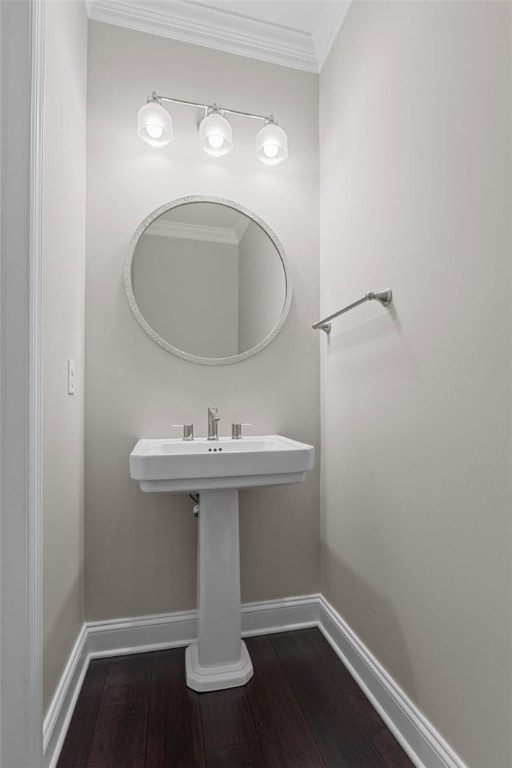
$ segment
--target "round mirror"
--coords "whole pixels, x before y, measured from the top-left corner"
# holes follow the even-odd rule
[[[211,197],[196,196],[183,198],[164,205],[152,213],[139,225],[130,244],[124,271],[125,288],[129,304],[139,324],[152,339],[171,353],[195,363],[215,365],[234,363],[254,355],[271,342],[283,325],[291,305],[291,283],[287,261],[280,242],[265,222],[244,207],[230,201]]]

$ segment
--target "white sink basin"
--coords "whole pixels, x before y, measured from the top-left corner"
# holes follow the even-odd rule
[[[312,469],[314,461],[314,447],[279,435],[244,437],[240,441],[222,437],[217,441],[210,441],[205,438],[197,438],[190,442],[179,439],[142,439],[138,441],[130,455],[130,473],[132,478],[138,480],[142,490],[150,492],[179,492],[229,488],[234,489],[266,485],[297,483],[303,480],[306,472]]]

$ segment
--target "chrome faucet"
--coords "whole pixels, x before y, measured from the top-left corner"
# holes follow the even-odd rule
[[[208,440],[218,440],[218,423],[220,419],[218,415],[218,408],[208,407]]]

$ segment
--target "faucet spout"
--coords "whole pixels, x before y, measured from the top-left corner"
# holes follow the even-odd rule
[[[218,440],[218,423],[220,419],[218,415],[218,409],[216,406],[215,408],[209,407],[208,410],[208,440]]]

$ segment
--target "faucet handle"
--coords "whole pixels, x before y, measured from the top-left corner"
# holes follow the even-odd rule
[[[172,427],[183,428],[183,440],[190,441],[194,440],[193,428],[193,424],[172,424]]]
[[[242,427],[252,426],[252,424],[248,423],[232,423],[232,439],[242,439]]]

